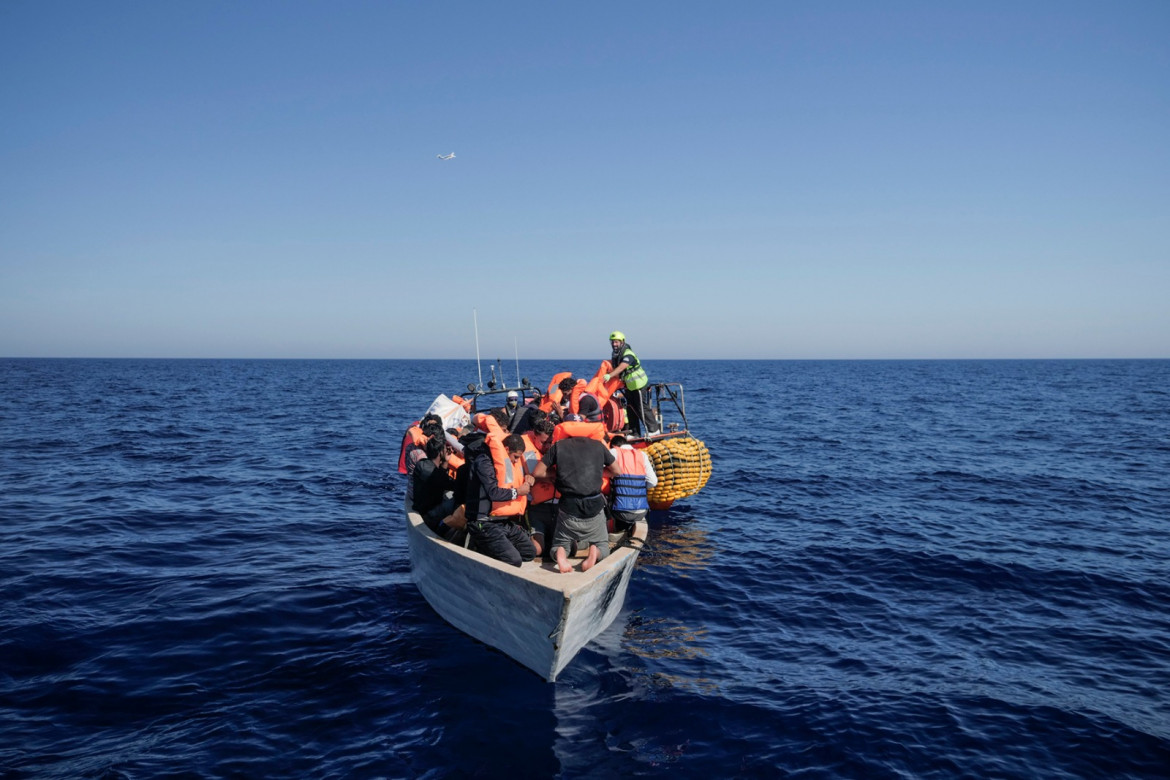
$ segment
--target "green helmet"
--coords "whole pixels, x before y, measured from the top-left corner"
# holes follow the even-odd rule
[[[625,334],[620,331],[614,331],[610,334],[609,339],[610,341],[616,340],[625,341]]]

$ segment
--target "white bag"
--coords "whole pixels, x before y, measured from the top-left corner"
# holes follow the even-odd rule
[[[444,430],[451,428],[462,429],[470,424],[470,416],[463,407],[445,395],[441,393],[432,403],[426,413],[438,415],[441,419]]]

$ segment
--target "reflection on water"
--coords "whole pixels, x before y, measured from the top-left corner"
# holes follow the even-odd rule
[[[645,659],[661,659],[665,658],[690,659],[706,656],[707,652],[700,646],[708,631],[704,628],[692,628],[675,619],[667,618],[644,619],[635,615],[629,620],[623,635],[623,648]]]
[[[721,549],[712,536],[707,533],[695,517],[672,510],[671,512],[651,512],[648,546],[639,557],[637,564],[641,566],[668,566],[680,576],[686,577],[692,571],[705,569],[710,561]]]

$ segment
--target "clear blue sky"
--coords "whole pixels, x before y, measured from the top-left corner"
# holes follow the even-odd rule
[[[863,358],[1170,357],[1170,2],[588,2],[157,2],[0,1],[0,356],[474,357],[473,308],[485,357],[538,358],[604,358],[610,329],[622,329],[643,358]]]

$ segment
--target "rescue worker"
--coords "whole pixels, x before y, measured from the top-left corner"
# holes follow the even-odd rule
[[[612,351],[610,362],[614,368],[602,378],[607,382],[612,377],[620,377],[623,382],[630,427],[634,436],[641,436],[643,423],[649,433],[653,427],[645,417],[642,391],[649,385],[649,379],[634,351],[628,346],[624,332],[614,331],[609,335]]]

